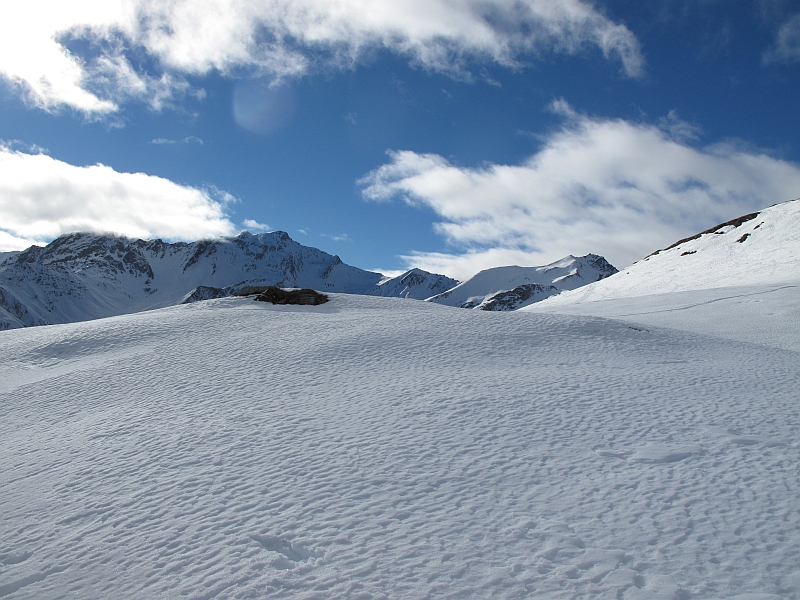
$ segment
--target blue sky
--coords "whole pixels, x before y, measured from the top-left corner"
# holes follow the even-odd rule
[[[120,0],[116,2],[30,2],[24,7],[4,7],[0,26],[0,250],[19,249],[74,230],[112,231],[132,236],[184,240],[249,231],[283,229],[300,242],[334,253],[352,265],[391,272],[417,266],[463,279],[481,268],[505,264],[541,265],[569,254],[599,253],[620,268],[681,237],[735,216],[800,196],[800,4],[786,0],[542,1],[390,0]]]

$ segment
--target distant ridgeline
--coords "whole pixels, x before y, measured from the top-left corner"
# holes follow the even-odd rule
[[[255,235],[245,232],[236,236],[187,243],[135,240],[120,236],[79,233],[63,235],[44,247],[34,246],[20,252],[0,254],[0,329],[75,322],[159,308],[184,303],[230,296],[246,286],[267,285],[288,288],[309,288],[321,291],[415,299],[484,310],[512,310],[567,289],[574,289],[617,271],[602,258],[591,254],[580,258],[569,257],[545,267],[507,267],[485,271],[460,285],[457,280],[415,269],[389,280],[379,273],[367,271],[343,263],[339,257],[295,242],[283,231]]]

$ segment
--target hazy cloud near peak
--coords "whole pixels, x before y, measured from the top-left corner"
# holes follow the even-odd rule
[[[214,69],[226,74],[257,73],[275,78],[296,77],[317,68],[351,68],[372,52],[383,48],[406,57],[417,66],[462,77],[469,77],[469,65],[476,61],[514,67],[544,51],[575,54],[593,46],[608,58],[620,61],[627,76],[639,76],[644,64],[637,38],[623,25],[613,22],[584,0],[288,0],[78,0],[68,3],[51,0],[33,0],[4,7],[0,21],[0,74],[18,87],[31,103],[49,111],[68,106],[90,116],[117,112],[121,103],[133,98],[149,102],[156,110],[190,91],[185,75],[202,75]],[[136,70],[125,54],[132,48],[145,53],[162,71],[154,74]],[[92,54],[77,57],[65,49],[73,39],[88,42]]]
[[[401,199],[412,205],[427,205],[441,218],[433,227],[454,247],[454,253],[413,253],[405,257],[409,265],[444,273],[462,279],[481,269],[503,264],[542,265],[568,255],[601,254],[620,268],[687,235],[748,212],[800,196],[800,165],[724,143],[701,148],[687,144],[687,126],[682,126],[673,112],[667,121],[676,134],[675,138],[657,126],[620,120],[600,119],[565,111],[569,116],[562,129],[546,139],[541,150],[519,165],[455,166],[439,155],[400,151],[389,152],[390,160],[359,180],[364,198],[376,201]]]
[[[68,232],[79,231],[110,232],[141,238],[161,237],[172,240],[191,240],[235,233],[236,229],[225,214],[225,205],[236,200],[230,194],[213,188],[200,189],[179,185],[166,179],[139,173],[121,173],[101,164],[83,167],[71,165],[42,154],[28,154],[12,150],[0,144],[0,250],[18,250]]]

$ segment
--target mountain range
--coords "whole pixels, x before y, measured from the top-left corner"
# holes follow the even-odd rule
[[[615,271],[601,256],[569,257],[545,267],[508,267],[484,271],[464,283],[416,268],[392,278],[344,264],[339,257],[295,242],[283,231],[255,235],[245,232],[235,236],[187,243],[167,243],[160,240],[141,240],[106,234],[78,233],[63,235],[44,247],[34,246],[22,251],[0,254],[0,329],[5,329],[82,321],[229,296],[247,285],[272,285],[288,288],[306,287],[328,292],[427,300],[443,304],[488,310],[510,310],[593,281]]]
[[[600,280],[617,273],[617,269],[607,262],[602,256],[589,254],[581,257],[568,256],[551,264],[539,267],[504,266],[484,270],[453,288],[428,299],[430,302],[463,308],[470,308],[493,311],[515,310],[560,293],[565,290],[572,290]]]
[[[0,328],[5,329],[26,326],[73,322],[165,307],[183,302],[198,290],[214,296],[216,289],[231,292],[246,285],[262,284],[286,287],[312,287],[323,291],[366,294],[384,278],[381,274],[363,270],[347,265],[336,256],[299,244],[282,231],[255,235],[245,232],[236,236],[188,243],[166,243],[160,240],[133,240],[119,236],[82,233],[63,235],[44,247],[33,246],[24,251],[7,256],[0,266]]]
[[[536,311],[592,311],[578,306],[605,300],[740,285],[773,284],[796,279],[800,268],[800,201],[790,201],[726,222],[675,243],[620,271],[596,254],[578,257],[570,256],[541,267],[506,266],[484,270],[463,282],[416,268],[392,278],[344,264],[339,257],[298,243],[284,232],[239,235],[189,243],[136,240],[118,236],[83,233],[65,234],[46,246],[0,254],[0,329],[82,321],[229,296],[247,285],[274,285],[287,288],[308,287],[322,291],[421,300],[449,306],[490,311],[511,311],[536,304]]]

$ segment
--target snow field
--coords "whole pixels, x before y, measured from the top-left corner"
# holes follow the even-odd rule
[[[800,598],[800,455],[797,381],[800,377],[797,352],[590,317],[469,311],[404,300],[332,294],[330,303],[317,307],[276,307],[242,298],[223,299],[88,322],[0,332],[0,457],[0,597],[21,598],[415,598],[419,597],[660,598]]]
[[[541,302],[522,309],[527,312],[591,316],[618,319],[646,327],[666,327],[800,352],[800,282],[768,285],[756,285],[716,288],[571,303]]]

